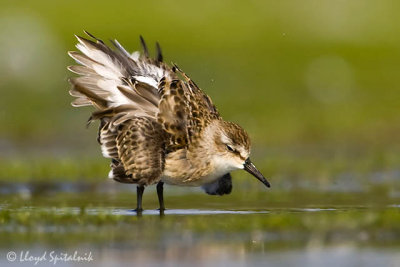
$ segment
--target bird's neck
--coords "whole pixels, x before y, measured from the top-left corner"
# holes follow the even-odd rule
[[[164,175],[175,182],[181,184],[192,185],[196,186],[213,181],[226,173],[220,163],[215,156],[216,151],[214,139],[214,135],[216,130],[216,124],[211,124],[204,130],[202,135],[197,139],[193,141],[187,149],[182,149],[169,153],[166,158]]]

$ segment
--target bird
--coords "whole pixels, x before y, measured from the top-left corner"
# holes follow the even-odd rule
[[[164,62],[160,46],[157,41],[155,46],[156,54],[151,58],[146,42],[140,35],[142,52],[137,51],[130,53],[116,40],[110,40],[110,46],[85,30],[86,38],[76,35],[77,41],[76,48],[80,51],[69,51],[68,55],[79,65],[68,66],[68,70],[77,75],[68,79],[71,86],[70,95],[75,98],[71,103],[73,107],[93,106],[94,110],[87,121],[87,126],[98,119],[99,125],[97,140],[101,147],[102,155],[111,160],[109,178],[121,183],[137,185],[137,203],[135,211],[139,213],[143,211],[142,198],[146,186],[156,185],[160,212],[165,210],[163,193],[164,183],[169,185],[201,187],[207,194],[214,195],[230,194],[232,190],[232,178],[230,174],[233,170],[243,169],[251,174],[269,188],[270,184],[250,160],[250,138],[246,131],[236,123],[223,120],[211,99],[195,82],[174,63],[168,64]]]

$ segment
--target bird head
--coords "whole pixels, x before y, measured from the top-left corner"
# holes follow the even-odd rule
[[[216,151],[215,156],[216,160],[225,165],[228,171],[239,169],[244,169],[255,177],[268,187],[270,187],[270,183],[266,179],[250,160],[250,139],[248,135],[244,129],[238,125],[234,123],[225,121],[221,121],[217,131],[216,130],[213,140],[216,146]]]

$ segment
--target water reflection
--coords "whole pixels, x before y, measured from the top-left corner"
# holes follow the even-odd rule
[[[37,247],[29,252],[33,256],[42,255],[45,250],[49,252],[54,250],[58,253],[65,253],[73,254],[74,250],[82,254],[91,252],[93,256],[93,262],[88,263],[84,262],[58,262],[57,266],[135,266],[240,266],[299,266],[318,267],[322,266],[329,267],[345,267],[364,266],[368,267],[385,266],[397,266],[400,261],[400,256],[397,250],[393,249],[384,249],[359,248],[350,244],[343,244],[330,247],[283,250],[271,250],[265,247],[259,251],[248,251],[247,245],[243,244],[233,244],[205,242],[197,244],[193,244],[183,238],[180,244],[173,244],[166,247],[150,248],[134,248],[126,249],[119,247],[112,247],[104,248],[95,247],[89,248],[85,246],[71,249],[63,249],[51,247]],[[16,266],[15,262],[11,262],[2,257],[0,260],[0,266]],[[39,266],[54,266],[54,263],[49,262],[50,258],[47,256],[47,261],[41,262]],[[32,262],[22,262],[17,266],[32,266]],[[5,255],[10,250],[0,250],[1,255]],[[15,251],[20,254],[20,249]]]
[[[206,215],[237,214],[237,215],[242,214],[264,214],[269,212],[267,211],[248,211],[226,210],[210,210],[188,209],[168,209],[164,211],[165,216],[166,215]],[[114,209],[113,214],[118,215],[136,215],[136,211],[132,210],[115,210]],[[144,210],[141,215],[158,215],[160,214],[160,210]]]
[[[168,190],[167,209],[162,217],[156,208],[157,204],[156,193],[150,191],[146,198],[146,210],[139,216],[131,209],[135,204],[134,194],[124,187],[124,191],[110,189],[104,184],[77,183],[11,183],[0,185],[0,250],[0,267],[10,264],[4,257],[8,251],[31,250],[40,255],[45,250],[93,252],[95,266],[107,266],[112,263],[116,266],[136,265],[141,266],[303,266],[376,266],[378,261],[385,266],[394,266],[400,260],[397,252],[400,246],[400,227],[399,198],[391,198],[386,194],[365,194],[373,200],[374,205],[365,203],[363,194],[343,192],[329,195],[325,192],[297,191],[286,193],[277,191],[248,194],[239,190],[230,196],[218,198],[194,192],[180,195]],[[73,262],[56,264],[62,266],[76,266]],[[25,198],[22,192],[29,192],[29,199]],[[329,198],[329,206],[323,203]]]
[[[377,266],[397,266],[400,259],[400,255],[394,250],[386,250],[361,249],[344,244],[339,246],[319,249],[317,248],[301,250],[277,251],[264,251],[264,253],[246,253],[244,246],[234,246],[219,244],[203,244],[190,248],[178,247],[167,248],[166,250],[156,251],[141,250],[127,251],[112,250],[107,252],[103,251],[98,255],[103,263],[98,266],[107,266],[108,263],[117,262],[122,266],[126,264],[131,264],[143,266],[284,266],[335,267],[339,266],[343,267],[366,266],[376,267]]]

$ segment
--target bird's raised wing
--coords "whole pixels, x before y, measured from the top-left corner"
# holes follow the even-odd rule
[[[176,75],[167,64],[162,62],[163,59],[159,45],[157,43],[157,55],[155,59],[149,57],[148,49],[142,38],[141,39],[144,52],[141,56],[139,52],[129,54],[116,40],[112,42],[116,49],[112,49],[106,45],[101,40],[86,32],[94,41],[77,36],[79,42],[76,47],[80,50],[81,53],[73,51],[68,53],[80,65],[67,67],[69,70],[81,76],[74,77],[69,80],[72,85],[70,94],[77,98],[71,103],[75,107],[93,105],[97,110],[93,117],[100,118],[103,114],[117,113],[131,116],[149,116],[155,118],[158,108],[158,103],[160,99],[160,95],[157,89],[159,81],[164,77],[174,79]]]
[[[78,42],[77,47],[81,52],[69,52],[70,56],[81,65],[75,66],[70,66],[69,70],[81,76],[69,79],[72,86],[70,94],[76,98],[71,104],[76,107],[92,105],[96,108],[88,122],[97,119],[104,120],[101,134],[115,138],[116,134],[115,129],[121,124],[138,117],[148,117],[157,121],[168,134],[167,150],[171,151],[190,146],[213,119],[219,118],[218,112],[211,100],[190,78],[175,65],[171,67],[163,62],[160,46],[156,44],[157,54],[155,59],[149,57],[148,49],[142,37],[141,41],[144,52],[141,56],[138,51],[130,54],[115,40],[111,42],[116,49],[111,49],[101,40],[86,32],[93,40],[88,39],[77,36]],[[110,150],[110,144],[103,152],[104,157],[116,153],[112,148],[109,154],[104,152]]]
[[[175,73],[179,74],[180,78],[174,79],[162,78],[159,84],[159,90],[161,97],[159,104],[159,111],[157,115],[157,119],[163,126],[166,131],[171,134],[171,146],[174,148],[186,147],[192,145],[195,141],[197,136],[201,135],[203,131],[211,121],[219,118],[220,116],[215,106],[212,102],[209,96],[204,93],[188,76],[175,65],[172,69]]]

